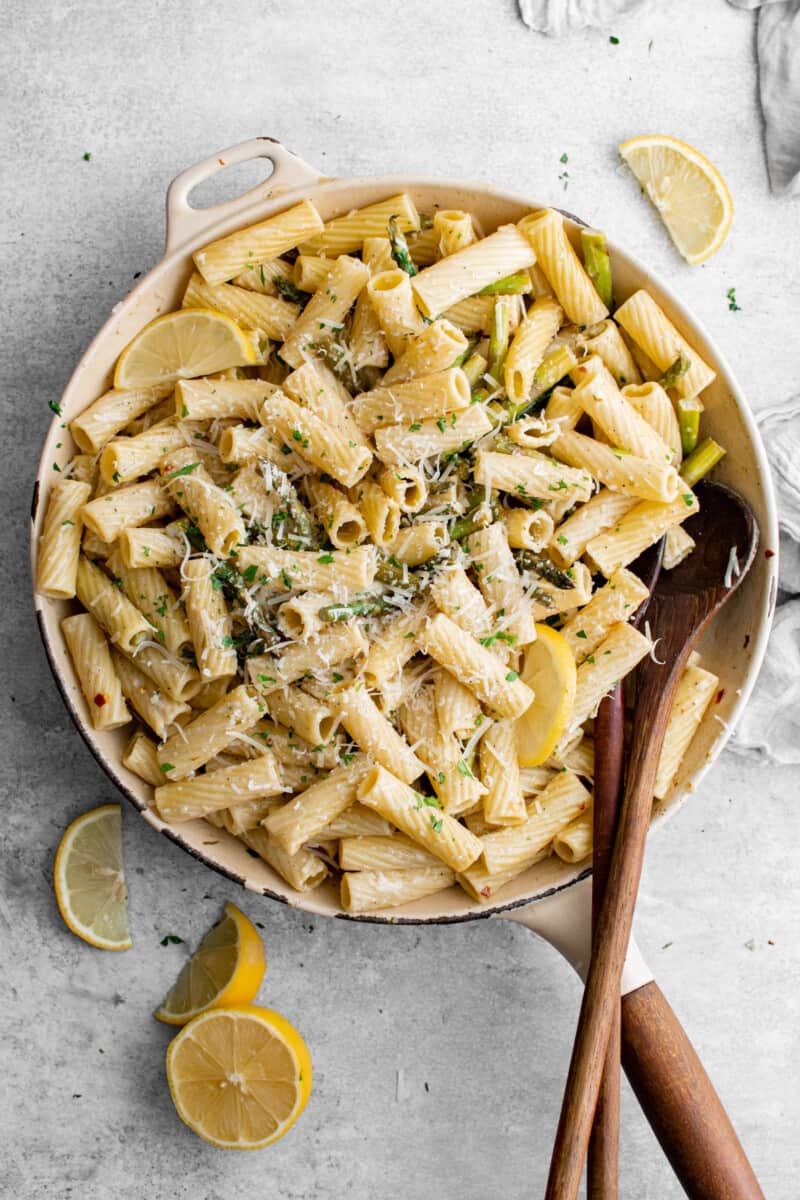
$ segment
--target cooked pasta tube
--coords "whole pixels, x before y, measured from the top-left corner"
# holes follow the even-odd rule
[[[412,514],[423,508],[427,500],[428,492],[427,484],[420,469],[407,463],[403,463],[384,468],[377,473],[378,482],[385,492],[399,507],[402,513]]]
[[[278,847],[263,828],[244,831],[240,837],[246,846],[252,850],[294,889],[301,892],[312,890],[321,884],[329,872],[325,864],[316,854],[302,850],[292,856],[288,855]]]
[[[168,455],[161,462],[163,484],[170,496],[199,528],[209,548],[215,554],[226,557],[239,545],[245,542],[244,523],[229,494],[216,485],[208,472],[193,450],[188,447]]]
[[[580,469],[611,489],[625,494],[652,501],[668,502],[674,499],[679,489],[678,471],[662,459],[655,462],[605,444],[572,430],[564,433],[553,443],[553,450],[556,455],[575,469]]]
[[[268,701],[269,713],[278,723],[296,731],[299,736],[313,746],[321,745],[330,741],[336,732],[339,722],[338,717],[331,706],[296,687],[289,687],[269,693]]]
[[[639,289],[614,312],[616,321],[663,375],[682,353],[690,360],[690,367],[674,384],[674,393],[683,398],[695,397],[717,377],[715,373],[681,335],[653,298],[646,291]]]
[[[468,895],[479,903],[484,904],[495,898],[498,892],[531,867],[550,856],[550,846],[546,847],[521,867],[493,874],[488,871],[481,859],[455,877],[458,883]]]
[[[628,565],[672,527],[678,525],[699,511],[699,503],[696,495],[687,489],[669,503],[646,501],[639,502],[623,516],[619,518],[613,528],[594,537],[587,543],[585,551],[591,567],[600,571],[609,579],[620,567]]]
[[[590,803],[590,794],[575,774],[567,771],[556,776],[528,807],[527,818],[523,824],[485,835],[481,840],[483,859],[487,872],[496,874],[526,867],[553,839],[556,834],[575,819]]]
[[[587,503],[577,508],[574,513],[556,528],[549,547],[551,556],[559,566],[568,567],[583,555],[589,541],[615,526],[618,520],[631,510],[637,503],[637,499],[602,487]]]
[[[108,441],[127,426],[130,422],[149,410],[172,391],[172,384],[129,390],[111,390],[101,396],[70,422],[70,432],[77,446],[88,455],[96,455]]]
[[[570,321],[578,325],[590,326],[608,317],[608,310],[598,294],[566,233],[563,216],[551,208],[526,216],[517,227],[534,249],[537,262]]]
[[[261,823],[275,807],[282,803],[282,799],[275,795],[256,799],[239,800],[231,804],[226,809],[220,810],[218,814],[222,819],[224,828],[234,836],[240,837],[245,833],[260,827]]]
[[[583,563],[576,563],[568,570],[573,582],[570,588],[561,588],[546,579],[538,579],[532,598],[532,612],[535,620],[543,620],[557,613],[568,612],[574,608],[587,605],[591,598],[593,587],[591,573]]]
[[[249,688],[240,685],[228,693],[215,705],[194,718],[190,723],[171,735],[159,749],[159,764],[166,778],[173,780],[182,780],[195,771],[224,749],[237,734],[246,733],[259,719],[261,706]]]
[[[385,271],[393,269],[396,264],[392,252],[392,247],[388,234],[388,221],[381,236],[366,236],[363,240],[361,250],[362,261],[366,263],[372,275]],[[402,222],[396,228],[401,229]]]
[[[625,569],[621,569],[600,589],[596,592],[585,606],[571,616],[561,627],[562,635],[569,643],[579,664],[592,654],[614,626],[620,622],[629,620],[648,596],[648,589],[636,575]]]
[[[408,346],[409,340],[423,328],[423,321],[415,304],[409,275],[403,270],[395,268],[374,274],[367,285],[366,290],[390,351],[395,358],[400,357]]]
[[[335,547],[344,550],[363,542],[368,532],[367,522],[357,507],[337,488],[329,484],[309,479],[306,483],[306,491],[315,513],[321,522],[328,537]]]
[[[175,388],[175,415],[178,420],[203,421],[224,418],[246,419],[253,422],[257,421],[260,408],[264,401],[279,391],[273,384],[260,380],[194,379],[178,381]]]
[[[514,494],[524,499],[550,500],[563,494],[572,503],[583,502],[590,498],[593,488],[593,480],[589,471],[581,465],[572,468],[536,451],[513,453],[502,453],[495,451],[477,451],[474,476],[477,483]],[[563,434],[555,445],[559,445],[568,434]]]
[[[275,436],[274,432],[266,428],[256,428],[240,425],[227,427],[221,434],[218,445],[221,461],[227,464],[246,464],[258,459],[263,459],[277,466],[286,473],[291,472],[293,476],[309,474],[314,468],[297,454],[279,437]]]
[[[95,618],[112,642],[126,648],[134,648],[140,641],[154,638],[156,631],[140,610],[129,600],[120,587],[116,587],[107,574],[84,556],[80,555],[76,578],[76,594],[81,603]]]
[[[557,302],[549,298],[540,298],[533,303],[515,331],[505,360],[504,378],[507,395],[513,404],[520,404],[526,400],[532,390],[535,374],[543,359],[547,349],[558,330],[563,314],[562,310]]]
[[[401,511],[399,505],[373,479],[363,479],[351,491],[351,497],[360,510],[372,541],[380,549],[384,551],[394,542],[399,532]]]
[[[431,777],[435,791],[444,811],[451,816],[459,816],[471,811],[480,804],[487,791],[486,786],[477,777],[462,757],[456,763],[446,767]]]
[[[654,430],[672,452],[672,461],[674,465],[680,464],[682,457],[682,448],[679,422],[672,402],[663,387],[657,381],[627,386],[622,389],[622,394],[631,405]]]
[[[308,409],[285,397],[275,396],[265,402],[260,413],[261,423],[276,434],[279,445],[285,443],[301,457],[346,487],[353,486],[367,473],[373,458],[367,447],[351,438],[347,438]]]
[[[672,449],[620,391],[609,371],[604,366],[576,388],[575,398],[613,448],[659,463],[673,462]]]
[[[364,446],[369,444],[351,414],[352,397],[330,368],[318,359],[311,359],[289,374],[284,381],[283,390],[289,397],[305,407],[327,425],[332,427],[349,442]]]
[[[487,602],[498,614],[502,613],[503,627],[521,646],[532,642],[536,635],[531,601],[526,597],[525,589],[509,545],[504,523],[496,522],[491,525],[471,535],[467,543],[468,549],[481,591]]]
[[[246,266],[239,274],[233,277],[232,281],[235,285],[263,295],[273,296],[279,294],[278,280],[284,283],[291,283],[293,279],[293,273],[292,264],[279,257],[275,257],[255,264]]]
[[[369,766],[365,759],[358,757],[350,763],[338,767],[325,779],[317,781],[304,791],[270,813],[263,823],[274,842],[288,854],[295,854],[305,844],[314,840],[329,823],[339,816],[355,802],[359,786],[369,770]]]
[[[122,561],[129,569],[134,569],[152,566],[157,569],[169,568],[179,566],[186,554],[186,545],[175,529],[146,526],[129,528],[121,531],[117,544]]]
[[[320,345],[331,340],[343,327],[345,317],[359,294],[369,281],[369,269],[360,260],[343,255],[333,261],[327,278],[310,300],[290,331],[279,351],[280,357],[292,367],[299,367],[309,353],[313,354]]]
[[[97,730],[115,729],[131,720],[108,644],[101,628],[89,613],[81,613],[65,618],[60,624],[86,703],[92,725]]]
[[[404,666],[420,649],[418,637],[429,608],[427,598],[421,598],[411,603],[408,607],[389,617],[375,630],[375,637],[370,643],[363,669],[365,684],[370,688],[375,688],[398,674]]]
[[[501,717],[517,717],[528,708],[533,699],[533,692],[519,678],[517,672],[510,668],[442,612],[427,621],[419,636],[421,648],[468,687],[482,703]]]
[[[237,674],[237,655],[232,643],[233,624],[224,596],[220,588],[212,586],[213,570],[211,564],[204,558],[193,558],[185,563],[182,573],[184,584],[183,597],[199,672],[203,680],[208,681]]]
[[[283,651],[280,656],[272,655],[251,656],[247,661],[247,678],[262,695],[295,682],[307,675],[313,676],[328,671],[365,652],[367,645],[363,632],[355,624],[338,624],[329,630],[323,630],[311,644],[296,643]]]
[[[603,697],[637,665],[651,651],[651,642],[632,626],[622,621],[612,627],[608,634],[578,668],[575,697],[569,723],[556,748],[555,755],[562,753],[584,722],[594,715]]]
[[[331,262],[329,258],[317,255],[299,254],[294,263],[292,271],[292,281],[296,289],[310,293],[316,292],[327,278],[331,268]]]
[[[544,549],[552,539],[554,531],[553,518],[543,510],[535,511],[524,508],[502,509],[501,517],[505,525],[509,545],[513,548],[537,551]]]
[[[142,641],[132,648],[118,647],[126,657],[131,658],[139,670],[151,680],[157,689],[176,701],[184,702],[193,698],[201,683],[200,677],[187,658],[176,658],[167,653],[163,646],[152,641]]]
[[[265,753],[245,762],[196,775],[189,779],[164,784],[155,790],[155,804],[164,822],[173,823],[195,819],[227,808],[241,800],[251,800],[278,795],[282,790],[282,784],[276,760],[270,752]]]
[[[191,639],[187,621],[178,599],[159,570],[154,567],[128,568],[116,546],[106,562],[116,586],[120,586],[125,594],[146,617],[155,630],[155,637],[172,656],[180,656],[184,648],[189,648]]]
[[[564,861],[572,864],[584,861],[592,854],[593,842],[593,814],[590,806],[571,822],[556,834],[553,840],[553,849],[556,855]]]
[[[514,724],[511,720],[494,722],[480,741],[480,763],[481,781],[488,790],[483,800],[484,817],[489,824],[509,826],[522,824],[527,818],[526,806],[521,787]]]
[[[232,680],[230,676],[222,676],[203,683],[201,682],[196,691],[194,689],[188,698],[193,709],[207,709],[213,707],[229,690]]]
[[[391,723],[380,712],[364,686],[358,685],[342,689],[331,696],[330,702],[339,715],[342,725],[363,752],[391,771],[400,779],[409,784],[424,773],[425,767]]]
[[[440,319],[427,326],[408,340],[403,353],[385,373],[381,382],[383,387],[387,387],[437,373],[454,367],[457,361],[466,351],[469,343],[463,332],[446,319]]]
[[[405,425],[396,425],[377,429],[375,433],[376,454],[384,463],[400,465],[419,462],[424,459],[454,452],[480,438],[491,430],[492,424],[482,405],[474,405],[464,410],[452,412],[439,418],[413,422],[413,428]]]
[[[418,867],[436,866],[439,860],[418,844],[402,834],[394,834],[390,836],[352,836],[341,839],[339,847],[339,865],[343,871],[392,871]]]
[[[461,368],[452,367],[387,387],[383,386],[355,397],[352,411],[355,421],[364,432],[371,433],[385,426],[408,423],[439,417],[468,408],[471,403],[471,391],[468,379]]]
[[[426,268],[412,279],[417,303],[425,317],[434,318],[460,301],[474,295],[485,287],[513,273],[534,265],[535,255],[530,244],[514,225],[505,225],[487,237],[473,243]]]
[[[654,795],[659,799],[663,799],[671,787],[688,748],[719,685],[719,677],[697,665],[690,665],[685,670],[678,685],[669,717],[654,787]]]
[[[490,332],[495,304],[495,297],[478,295],[469,297],[454,304],[441,315],[463,333],[471,335]]]
[[[524,449],[539,449],[551,445],[561,431],[559,425],[554,422],[550,422],[537,415],[520,418],[507,426],[505,431],[510,441]]]
[[[695,540],[680,526],[673,526],[666,532],[662,563],[662,570],[672,570],[691,554],[695,547]]]
[[[306,591],[293,595],[277,608],[276,617],[278,628],[289,638],[299,642],[305,642],[317,636],[329,627],[320,615],[320,610],[331,603],[331,593]]]
[[[160,518],[173,511],[172,501],[159,479],[153,478],[115,490],[90,501],[83,506],[81,513],[84,524],[106,542],[114,542],[126,528],[144,525],[149,521]]]
[[[279,256],[319,233],[323,228],[322,220],[311,200],[304,200],[296,205],[262,221],[217,240],[194,252],[193,256],[196,267],[207,283],[216,284],[229,280],[253,263],[259,263]]]
[[[458,741],[452,733],[445,733],[438,724],[433,685],[426,684],[404,699],[398,708],[398,719],[403,732],[414,751],[426,766],[432,779],[436,781],[440,769],[454,764],[462,756]]]
[[[91,492],[90,484],[66,479],[53,484],[49,496],[39,544],[37,566],[36,587],[39,592],[52,599],[68,599],[75,596],[83,526],[82,512]]]
[[[445,866],[438,866],[414,867],[402,870],[367,870],[343,873],[341,880],[341,903],[345,911],[354,913],[365,912],[404,905],[428,896],[452,886],[455,881],[454,872]]]
[[[431,587],[431,596],[438,609],[463,629],[477,638],[487,635],[491,625],[491,615],[489,607],[480,592],[471,581],[461,563],[452,563],[439,572]]]
[[[445,257],[465,248],[476,240],[476,236],[471,215],[467,212],[459,210],[438,210],[433,216],[433,229],[438,238],[440,256]]]
[[[156,743],[145,733],[141,730],[137,730],[132,736],[122,757],[122,763],[130,771],[135,774],[153,787],[159,787],[163,781],[163,776],[159,769]]]
[[[438,669],[434,675],[434,697],[437,723],[442,733],[463,735],[475,731],[481,712],[480,706],[474,694],[457,679],[446,670]]]
[[[587,331],[581,338],[581,343],[587,355],[600,357],[619,387],[640,384],[641,375],[630,351],[614,321],[608,319],[600,322]]]
[[[211,285],[206,283],[199,274],[195,273],[190,280],[182,301],[182,308],[209,308],[222,313],[238,324],[242,329],[256,330],[274,340],[283,341],[298,318],[300,311],[299,306],[276,297],[261,294],[226,283]]]
[[[187,445],[191,431],[181,427],[170,419],[159,423],[134,436],[116,437],[106,444],[100,455],[99,465],[101,478],[109,487],[128,483],[148,474],[156,468],[163,455]]]
[[[124,696],[139,716],[155,733],[159,739],[165,739],[168,728],[176,722],[179,717],[190,712],[189,705],[170,696],[158,688],[150,677],[142,672],[134,661],[120,654],[116,651],[112,651],[113,664]]]
[[[389,823],[376,812],[356,802],[339,816],[331,821],[318,835],[320,840],[332,840],[362,837],[390,837],[393,832]]]
[[[365,239],[375,237],[386,237],[389,218],[396,217],[397,227],[403,233],[419,229],[420,225],[419,215],[410,196],[405,193],[401,193],[326,222],[321,233],[307,240],[301,248],[304,253],[323,254],[330,258],[360,250]]]
[[[297,551],[276,549],[267,546],[247,545],[239,548],[237,555],[237,567],[241,572],[255,566],[257,582],[276,591],[290,591],[312,589],[322,591],[358,591],[369,587],[374,580],[376,567],[376,552],[374,546],[357,546],[348,551]]]
[[[392,543],[386,547],[387,552],[400,562],[412,567],[418,566],[436,556],[448,541],[447,525],[442,521],[420,521],[415,524],[401,528]]]
[[[414,841],[422,846],[453,870],[463,870],[480,856],[482,847],[478,839],[464,826],[443,811],[439,802],[435,798],[422,795],[380,765],[369,770],[359,786],[358,798],[363,805],[374,809]]]

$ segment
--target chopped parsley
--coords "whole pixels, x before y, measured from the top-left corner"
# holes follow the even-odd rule
[[[505,678],[507,682],[512,682],[516,681],[519,677],[519,672],[512,670],[507,673]]]
[[[319,556],[317,560],[320,564],[331,564],[334,562],[333,553],[326,553]]]
[[[160,946],[166,946],[170,944],[176,944],[174,945],[184,944],[184,939],[174,934],[168,934],[163,937],[160,942]]]
[[[726,296],[728,303],[729,310],[734,312],[737,311],[741,311],[741,309],[737,302],[735,293],[736,291],[735,287],[732,287],[727,290]]]
[[[170,763],[165,762],[165,763],[160,764],[160,769],[163,773],[167,773],[174,769],[174,765]]]
[[[50,400],[48,403],[48,407],[57,415],[61,415],[62,410],[58,401],[54,400]]]
[[[87,162],[91,161],[92,156],[90,152],[86,151],[83,155],[83,160]]]
[[[181,476],[185,476],[189,475],[202,465],[198,460],[197,462],[189,463],[166,474],[164,479],[172,479]]]
[[[620,40],[618,37],[611,35],[609,39],[610,44],[615,45],[620,44]]]

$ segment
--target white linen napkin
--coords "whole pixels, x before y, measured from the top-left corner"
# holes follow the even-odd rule
[[[800,0],[727,0],[739,9],[759,9],[757,44],[761,102],[765,125],[765,148],[771,189],[778,194],[800,195],[800,33]],[[613,20],[638,8],[645,0],[518,0],[521,18],[528,27],[537,32],[555,36],[580,28],[608,26]]]

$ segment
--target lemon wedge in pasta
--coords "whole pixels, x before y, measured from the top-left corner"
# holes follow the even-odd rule
[[[517,749],[520,765],[535,767],[549,758],[568,723],[574,703],[576,687],[576,669],[574,657],[569,644],[562,634],[545,624],[536,623],[537,640],[527,646],[520,674],[520,679],[533,690],[535,699],[516,724]]]
[[[657,210],[679,252],[692,265],[704,262],[720,248],[728,234],[733,216],[733,202],[728,188],[720,173],[704,155],[686,143],[667,135],[648,135],[630,139],[619,145],[620,154]]]
[[[230,368],[256,363],[257,355],[253,339],[231,319],[213,310],[202,308],[186,308],[160,316],[144,327],[122,352],[117,362],[113,387],[121,390],[160,385],[211,374]]]
[[[210,1011],[190,1021],[172,1041],[166,1055],[166,1069],[171,1095],[179,1116],[201,1138],[219,1148],[245,1150],[260,1149],[280,1139],[301,1115],[312,1089],[312,1067],[308,1048],[298,1031],[281,1014],[260,1007],[244,1006]]]
[[[132,944],[128,926],[127,895],[122,858],[120,805],[108,804],[85,813],[70,824],[61,839],[56,855],[54,867],[54,890],[61,915],[70,930],[89,944],[100,949],[121,950],[130,948]]]
[[[184,1025],[195,1016],[212,1008],[249,1004],[255,997],[263,978],[266,964],[262,941],[251,921],[233,903],[226,903],[224,917],[205,936],[192,957],[184,966],[175,983],[154,1015],[167,1024]]]

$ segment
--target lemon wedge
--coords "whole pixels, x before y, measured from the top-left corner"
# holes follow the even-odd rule
[[[281,1014],[260,1007],[246,1006],[210,1011],[193,1019],[173,1040],[167,1050],[166,1069],[171,1095],[179,1116],[201,1138],[219,1148],[245,1150],[262,1148],[280,1139],[296,1121],[306,1106],[312,1087],[312,1067],[308,1048],[298,1031]]]
[[[163,1022],[174,1025],[184,1025],[192,1018],[210,1009],[248,1004],[253,1000],[261,984],[266,966],[263,945],[258,933],[249,919],[233,903],[226,903],[224,917],[206,934],[197,950],[181,971],[175,983],[154,1015]]]
[[[520,674],[521,680],[533,689],[535,698],[527,710],[517,719],[516,736],[519,761],[522,766],[533,766],[541,764],[551,755],[568,722],[574,703],[576,687],[576,669],[574,657],[569,644],[562,634],[545,624],[536,623],[537,640],[527,646]]]
[[[131,947],[127,909],[127,892],[122,861],[121,814],[119,804],[108,804],[87,812],[71,823],[61,838],[56,855],[54,867],[54,889],[61,916],[71,931],[94,947],[110,950],[123,950]]]
[[[121,353],[117,362],[113,387],[123,390],[171,383],[179,380],[212,374],[229,368],[252,364],[258,360],[253,340],[231,319],[213,310],[201,308],[186,308],[160,316],[144,327]]]
[[[703,263],[720,248],[728,234],[733,216],[733,202],[728,188],[720,173],[704,155],[686,143],[666,135],[648,135],[630,139],[619,145],[620,154],[657,210],[679,252],[690,265]]]

